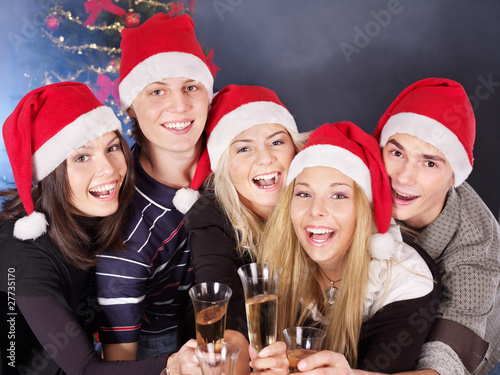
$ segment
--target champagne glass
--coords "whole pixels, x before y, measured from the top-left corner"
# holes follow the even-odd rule
[[[195,355],[197,356],[201,370],[203,375],[234,375],[238,356],[240,352],[240,347],[234,344],[224,342],[219,345],[215,345],[210,343],[199,346],[195,349]]]
[[[282,267],[274,264],[265,263],[251,263],[243,266],[238,269],[238,273],[241,279],[245,296],[246,312],[248,327],[249,340],[252,347],[258,352],[266,346],[275,342],[277,334],[277,313],[278,291],[279,279],[282,272]]]
[[[324,338],[326,337],[326,332],[323,330],[318,328],[297,326],[284,329],[283,332],[285,342],[287,346],[287,355],[289,363],[289,373],[295,373],[300,372],[297,368],[298,363],[303,359],[321,350]]]
[[[197,284],[190,288],[189,292],[193,305],[195,316],[197,345],[199,346],[204,344],[211,343],[219,345],[224,341],[224,336],[226,321],[227,306],[232,293],[231,289],[226,285],[216,282],[206,282]]]

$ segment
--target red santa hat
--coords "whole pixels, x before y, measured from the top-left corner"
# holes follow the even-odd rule
[[[454,81],[442,78],[429,78],[418,81],[406,88],[394,101],[381,118],[373,134],[379,142],[380,146],[384,147],[389,138],[396,133],[404,133],[414,136],[438,149],[447,159],[454,173],[455,186],[462,184],[472,171],[473,163],[473,148],[475,137],[475,118],[469,98],[461,85]]]
[[[298,129],[293,117],[281,102],[276,94],[268,88],[257,86],[229,85],[217,93],[212,102],[212,106],[209,112],[206,129],[208,138],[207,145],[208,153],[210,160],[211,169],[215,172],[221,155],[235,137],[242,132],[258,124],[274,123],[282,125],[291,133],[298,134]]]
[[[34,239],[45,233],[47,225],[46,217],[41,213],[35,212],[31,192],[32,185],[36,184],[48,175],[76,150],[90,141],[108,132],[117,130],[121,131],[121,123],[110,108],[105,106],[95,97],[87,86],[81,83],[73,82],[62,82],[41,87],[27,94],[19,103],[12,114],[8,117],[3,126],[3,136],[6,149],[11,165],[16,186],[27,215],[16,222],[14,229],[14,237],[24,240]]]
[[[188,15],[181,15],[173,18],[163,13],[159,13],[149,19],[137,28],[131,29],[124,29],[122,33],[119,93],[122,111],[127,111],[135,98],[147,85],[171,77],[186,77],[202,83],[211,99],[213,95],[213,77],[202,49],[196,38],[193,19]]]
[[[338,170],[356,182],[362,189],[373,206],[376,225],[379,234],[372,236],[370,247],[373,256],[379,259],[390,258],[394,249],[392,236],[388,234],[392,213],[391,189],[389,180],[382,161],[379,147],[375,139],[351,122],[340,122],[334,124],[326,123],[312,132],[305,146],[295,157],[290,166],[287,178],[287,186],[306,168],[320,166],[333,168]]]

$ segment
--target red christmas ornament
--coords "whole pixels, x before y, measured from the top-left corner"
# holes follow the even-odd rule
[[[124,23],[125,27],[129,28],[133,28],[138,26],[140,22],[140,15],[137,13],[132,10],[134,9],[129,9],[125,16],[125,20]]]
[[[45,22],[46,28],[51,31],[55,31],[59,29],[60,25],[60,16],[56,14],[51,14],[46,17]]]

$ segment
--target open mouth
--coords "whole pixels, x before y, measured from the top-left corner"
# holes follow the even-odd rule
[[[252,177],[252,181],[257,187],[265,189],[269,189],[274,187],[279,183],[280,179],[281,173],[275,172],[273,173],[260,175],[253,178]]]
[[[394,198],[399,200],[406,201],[410,201],[415,199],[419,197],[420,196],[407,195],[399,192],[393,189],[392,190],[392,191]]]
[[[184,122],[179,122],[167,123],[163,124],[163,126],[169,129],[177,130],[181,130],[185,129],[192,124],[192,121],[186,121]]]
[[[318,243],[322,243],[328,241],[334,237],[337,232],[336,231],[332,229],[322,228],[306,228],[306,232],[308,233],[309,238],[313,241]]]
[[[91,188],[89,191],[92,196],[99,198],[106,198],[112,195],[117,185],[117,182],[113,182],[115,183],[101,185]]]

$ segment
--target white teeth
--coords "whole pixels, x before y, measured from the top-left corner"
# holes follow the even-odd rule
[[[112,183],[114,184],[109,184],[101,185],[97,187],[90,189],[91,192],[97,192],[112,191],[116,187],[116,183]]]
[[[269,179],[274,179],[276,180],[278,176],[278,173],[270,173],[272,174],[261,175],[254,177],[254,180]]]
[[[415,196],[411,195],[407,195],[395,190],[394,190],[397,194],[401,196],[407,198],[411,198]]]
[[[325,234],[334,232],[334,230],[325,228],[308,228],[306,229],[309,233],[318,234]]]
[[[164,124],[165,127],[171,129],[181,130],[184,129],[190,125],[192,123],[189,121],[187,122],[180,122]]]

